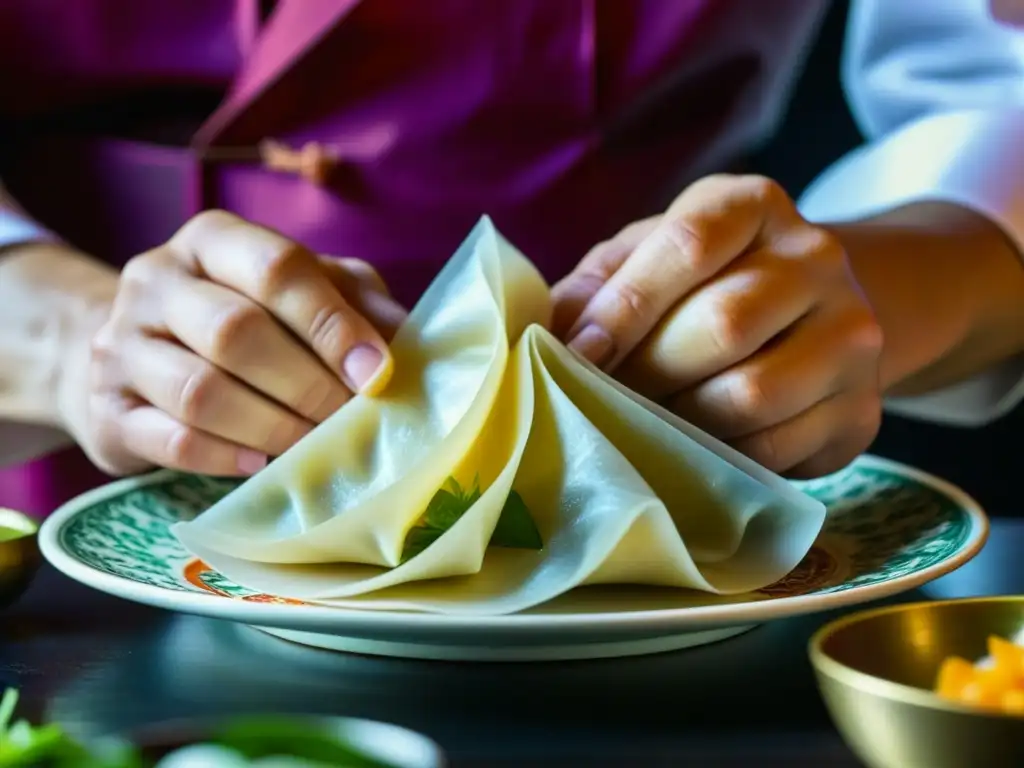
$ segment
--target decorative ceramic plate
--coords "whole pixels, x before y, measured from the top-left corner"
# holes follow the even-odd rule
[[[827,505],[828,517],[819,539],[800,565],[783,580],[755,593],[723,597],[665,588],[595,587],[580,588],[540,607],[519,614],[490,617],[465,617],[406,612],[362,611],[307,604],[240,588],[190,555],[170,532],[171,523],[197,515],[235,487],[237,482],[163,471],[114,483],[81,496],[58,510],[44,524],[39,535],[43,554],[59,570],[82,583],[117,596],[166,609],[249,624],[282,638],[309,645],[358,653],[455,660],[525,660],[613,657],[686,648],[735,635],[766,621],[861,603],[915,588],[964,564],[982,548],[988,532],[988,521],[977,503],[950,484],[890,461],[866,455],[840,473],[797,485]]]

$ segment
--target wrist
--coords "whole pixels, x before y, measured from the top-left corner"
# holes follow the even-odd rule
[[[113,297],[105,297],[102,291],[94,290],[76,296],[70,301],[74,305],[64,317],[65,322],[59,345],[60,364],[52,381],[53,386],[51,400],[57,426],[73,436],[78,436],[84,427],[82,420],[88,412],[88,405],[93,338],[110,316]]]
[[[828,226],[846,248],[852,269],[876,311],[886,337],[882,363],[882,387],[893,395],[919,395],[962,381],[1024,351],[1024,263],[1017,248],[1000,227],[982,215],[965,207],[944,203],[923,203],[907,206],[864,221]]]
[[[0,394],[0,419],[7,418],[69,430],[77,391],[84,397],[88,384],[88,361],[92,336],[108,316],[118,284],[118,273],[112,268],[60,243],[36,242],[7,247],[0,251],[0,323],[6,327],[0,335],[0,371],[9,373],[10,388]]]
[[[109,318],[118,284],[117,274],[95,274],[90,271],[80,290],[69,296],[69,309],[62,316],[62,331],[59,345],[60,365],[54,379],[53,406],[59,428],[77,438],[87,426],[83,421],[87,416],[91,384],[91,366],[93,338]]]

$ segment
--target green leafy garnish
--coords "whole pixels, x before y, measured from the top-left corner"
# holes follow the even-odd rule
[[[264,758],[282,757],[297,758],[311,765],[336,766],[340,768],[395,768],[391,764],[375,759],[316,722],[310,723],[272,716],[251,716],[232,719],[199,744],[174,750],[159,761],[156,765],[209,765],[209,761],[195,756],[196,749],[203,751],[207,747],[223,748],[228,756],[236,755],[241,763],[259,765]],[[18,700],[18,691],[8,688],[0,699],[0,768],[142,768],[153,765],[132,744],[116,739],[84,745],[72,740],[56,723],[36,727],[23,720],[12,721]]]
[[[218,743],[234,750],[249,760],[276,755],[285,755],[328,766],[342,766],[346,768],[393,768],[393,766],[371,757],[352,746],[343,743],[326,731],[313,725],[269,717],[254,717],[238,718],[216,733],[214,740]]]
[[[18,700],[18,692],[14,689],[6,689],[0,701],[0,768],[17,768],[44,765],[54,768],[142,768],[143,763],[133,748],[120,742],[113,742],[87,749],[66,735],[58,724],[50,724],[36,727],[23,720],[12,721]]]
[[[481,496],[478,475],[474,480],[470,490],[464,489],[454,477],[449,477],[444,486],[435,493],[417,524],[408,532],[403,546],[402,563],[424,550],[457,522]],[[489,545],[511,548],[542,549],[543,543],[539,531],[524,501],[518,492],[512,491],[507,498],[491,538]]]

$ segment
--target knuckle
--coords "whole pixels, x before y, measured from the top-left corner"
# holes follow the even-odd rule
[[[203,365],[196,368],[187,375],[180,384],[175,398],[179,417],[188,424],[194,424],[202,420],[216,401],[218,391],[222,382],[222,378],[218,370],[213,365]]]
[[[158,258],[155,252],[150,251],[133,257],[126,262],[120,273],[120,286],[122,290],[131,290],[143,288],[147,288],[155,279],[159,270],[158,265]]]
[[[685,216],[667,216],[659,227],[658,233],[675,255],[674,264],[666,265],[669,275],[700,270],[707,257],[708,233],[692,223]]]
[[[859,332],[860,344],[869,351],[873,358],[878,359],[881,355],[885,345],[885,341],[884,330],[872,313],[868,313]]]
[[[757,201],[768,204],[776,202],[782,199],[788,199],[787,195],[779,183],[769,177],[754,174],[743,177],[742,184],[748,194]]]
[[[877,319],[871,307],[864,301],[859,301],[847,312],[847,324],[846,337],[856,349],[873,358],[877,358],[882,353],[885,341],[883,328]]]
[[[751,333],[752,317],[747,304],[739,294],[723,292],[712,301],[706,322],[707,332],[716,351],[721,354],[727,354],[736,349],[744,346]]]
[[[320,354],[332,362],[340,362],[341,354],[355,344],[356,336],[355,330],[344,314],[336,308],[322,308],[315,313],[310,323],[308,334],[309,341]]]
[[[164,450],[167,465],[182,468],[188,468],[198,465],[202,448],[203,436],[196,429],[186,426],[182,426],[170,431]]]
[[[176,242],[194,242],[195,238],[206,232],[235,224],[241,220],[238,216],[222,209],[207,209],[196,214],[183,224],[171,239]]]
[[[213,321],[210,326],[209,353],[215,362],[223,361],[240,347],[248,346],[252,341],[260,338],[261,332],[269,322],[269,317],[263,309],[255,304],[246,302],[237,304],[221,312]]]
[[[116,337],[110,322],[103,325],[99,330],[90,337],[89,342],[90,359],[97,361],[106,361],[111,359],[116,355],[117,347]]]
[[[837,275],[844,281],[848,281],[851,275],[845,250],[840,241],[832,233],[817,227],[808,227],[801,233],[800,244],[802,253],[806,254],[827,273]]]
[[[809,226],[805,229],[804,236],[808,251],[816,254],[819,258],[845,266],[846,262],[845,250],[839,240],[835,235],[823,228],[814,226]]]
[[[746,372],[740,372],[728,376],[724,390],[730,408],[735,415],[742,419],[755,420],[771,405],[771,397],[762,378],[754,374]]]
[[[609,303],[613,314],[620,323],[628,324],[645,321],[651,318],[657,310],[657,304],[649,289],[632,282],[624,282],[614,287]]]
[[[267,300],[279,293],[295,280],[308,265],[309,255],[303,247],[291,242],[285,242],[270,250],[264,258],[256,277],[255,291],[257,296],[262,300]]]

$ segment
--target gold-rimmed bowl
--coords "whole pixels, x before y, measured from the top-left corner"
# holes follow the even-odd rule
[[[37,535],[39,526],[32,518],[20,512],[0,507],[0,607],[5,607],[18,599],[27,588],[41,565],[42,560]]]
[[[810,641],[809,652],[821,694],[835,724],[850,748],[871,768],[995,768],[1024,766],[1024,716],[985,711],[945,700],[932,693],[939,668],[947,657],[955,655],[974,661],[986,657],[988,636],[1016,639],[1024,632],[1024,597],[996,597],[903,604],[856,613],[837,620],[820,629]]]

